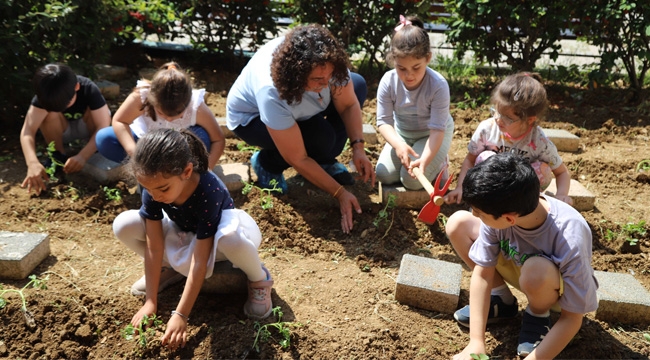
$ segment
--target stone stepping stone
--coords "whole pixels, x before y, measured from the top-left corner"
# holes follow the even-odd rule
[[[50,255],[50,246],[49,235],[44,233],[29,233],[25,232],[21,233],[0,231],[0,278],[11,279],[26,279],[36,267],[46,258]]]

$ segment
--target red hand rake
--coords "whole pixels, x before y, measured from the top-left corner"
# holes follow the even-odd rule
[[[446,164],[438,175],[434,185],[433,186],[420,170],[419,168],[413,168],[413,172],[424,188],[430,195],[430,200],[423,207],[418,215],[418,219],[426,224],[431,225],[435,222],[440,211],[440,207],[444,202],[443,197],[447,191],[454,176],[449,176],[442,189],[439,187],[443,174],[447,168]]]

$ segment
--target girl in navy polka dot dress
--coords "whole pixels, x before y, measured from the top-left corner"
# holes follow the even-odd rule
[[[257,250],[261,242],[261,233],[255,221],[243,210],[235,209],[233,201],[223,182],[212,172],[208,170],[208,153],[201,140],[188,130],[158,129],[147,134],[137,142],[135,153],[129,163],[136,178],[143,188],[141,209],[124,211],[114,220],[113,227],[116,237],[128,247],[144,258],[145,275],[131,287],[132,295],[146,295],[145,303],[132,319],[131,324],[135,326],[140,324],[145,315],[150,316],[157,312],[157,294],[168,286],[187,277],[185,287],[179,303],[171,316],[161,343],[173,350],[185,345],[187,336],[187,322],[204,280],[211,276],[215,261],[228,260],[246,274],[249,280],[248,299],[244,307],[245,314],[252,319],[264,319],[272,312],[271,292],[273,281],[270,274],[260,261]]]

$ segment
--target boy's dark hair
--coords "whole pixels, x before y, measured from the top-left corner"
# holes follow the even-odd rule
[[[70,67],[62,64],[47,64],[36,71],[32,81],[38,102],[45,110],[53,112],[63,112],[68,106],[75,93],[75,87],[78,82],[77,77]]]
[[[160,173],[165,177],[176,176],[182,174],[188,163],[193,163],[195,172],[202,173],[208,171],[208,153],[202,141],[193,133],[186,129],[177,130],[175,129],[157,129],[148,133],[137,142],[136,149],[134,155],[130,161],[132,172],[136,177],[143,176],[152,176]]]
[[[490,157],[486,160],[475,166],[468,171],[462,185],[462,195],[465,202],[472,207],[492,216],[496,219],[506,213],[515,213],[521,216],[527,215],[533,212],[539,203],[540,185],[537,175],[527,159],[511,153],[501,153]]]
[[[322,25],[299,25],[285,34],[285,39],[272,55],[271,70],[272,79],[281,99],[286,100],[289,105],[300,103],[311,72],[315,67],[330,63],[334,66],[330,84],[337,87],[346,85],[349,80],[348,70],[349,66],[349,58],[342,44],[333,36],[329,30]]]

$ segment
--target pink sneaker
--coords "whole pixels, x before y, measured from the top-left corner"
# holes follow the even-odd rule
[[[271,293],[274,282],[268,270],[263,265],[262,268],[267,275],[267,280],[263,280],[255,282],[248,282],[248,299],[244,306],[244,313],[250,318],[257,320],[261,320],[269,316],[272,311],[272,304]]]

